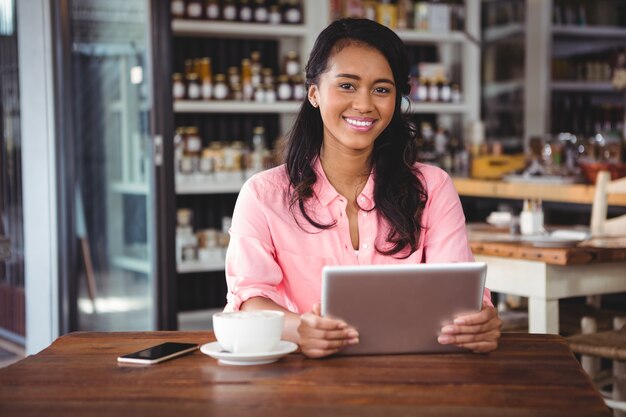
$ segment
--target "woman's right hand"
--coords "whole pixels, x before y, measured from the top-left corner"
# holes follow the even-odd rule
[[[310,358],[319,358],[328,356],[340,351],[343,347],[359,343],[358,333],[355,329],[347,325],[344,321],[321,316],[319,304],[314,304],[312,311],[301,315],[300,323],[298,327],[299,341],[300,348],[303,354]]]

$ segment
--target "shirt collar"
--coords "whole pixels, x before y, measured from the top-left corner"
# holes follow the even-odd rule
[[[317,180],[313,185],[313,190],[318,199],[323,206],[328,206],[334,199],[342,197],[340,195],[329,182],[321,165],[320,157],[317,157],[313,165],[313,168],[317,176]],[[365,210],[371,210],[374,206],[373,191],[374,193],[374,170],[372,170],[364,187],[361,193],[357,198],[357,202],[360,207]]]

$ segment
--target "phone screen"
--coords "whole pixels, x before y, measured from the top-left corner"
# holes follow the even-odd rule
[[[124,362],[155,363],[181,355],[195,350],[199,346],[196,344],[167,342],[146,349],[119,357],[118,360]]]

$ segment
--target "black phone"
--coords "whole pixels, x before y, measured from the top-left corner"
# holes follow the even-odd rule
[[[156,364],[194,351],[199,348],[199,344],[167,342],[149,348],[125,355],[121,356],[117,358],[118,362],[140,364]]]

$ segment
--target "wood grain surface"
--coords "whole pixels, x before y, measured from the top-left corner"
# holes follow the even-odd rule
[[[534,261],[539,261],[554,265],[582,265],[606,262],[614,262],[626,260],[626,248],[598,248],[583,246],[564,248],[555,248],[535,247],[529,244],[520,242],[502,242],[470,241],[470,246],[474,255],[496,256],[517,259],[522,259]]]
[[[504,334],[498,350],[487,355],[466,353],[381,356],[333,357],[322,360],[305,359],[301,354],[292,354],[274,364],[242,367],[222,365],[199,351],[161,364],[149,366],[117,365],[117,356],[167,341],[205,343],[215,340],[211,332],[146,332],[142,333],[74,333],[60,338],[45,350],[0,371],[0,416],[36,416],[186,416],[290,416],[463,416],[467,417],[512,416],[550,416],[587,417],[612,415],[561,337],[552,335]]]

